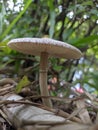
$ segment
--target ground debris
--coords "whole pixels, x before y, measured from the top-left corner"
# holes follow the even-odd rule
[[[77,96],[73,98],[66,98],[54,97],[50,96],[48,97],[33,95],[29,94],[28,96],[24,97],[23,98],[20,92],[20,94],[16,94],[14,90],[15,90],[15,86],[18,84],[15,81],[9,78],[8,78],[0,81],[0,126],[0,130],[33,130],[59,130],[59,129],[63,130],[67,129],[80,130],[98,130],[98,125],[96,125],[98,120],[97,118],[98,116],[97,112],[98,108],[98,100],[95,96],[93,99],[92,95],[86,92],[82,95]],[[64,109],[60,109],[60,107],[54,104],[54,108],[52,108],[52,109],[45,106],[40,102],[34,102],[34,98],[35,99],[39,98],[50,98],[54,101],[61,102],[63,101],[64,104],[62,104],[63,108],[66,104],[68,108]],[[28,86],[27,91],[28,89],[30,93],[30,89]],[[33,102],[32,100],[33,98]]]

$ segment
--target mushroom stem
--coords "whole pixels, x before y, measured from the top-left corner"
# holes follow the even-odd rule
[[[48,53],[44,52],[41,53],[40,64],[40,73],[39,78],[40,86],[41,96],[49,96],[48,88],[47,83],[47,74],[48,60]],[[52,108],[52,103],[50,99],[42,99],[44,105],[48,106],[48,107]]]

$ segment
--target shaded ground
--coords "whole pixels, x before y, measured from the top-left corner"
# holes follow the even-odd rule
[[[51,109],[46,107],[42,105],[41,98],[45,98],[47,97],[42,97],[37,95],[35,91],[31,90],[30,86],[27,87],[22,89],[20,93],[18,95],[22,96],[24,100],[23,99],[23,103],[22,101],[21,103],[19,99],[19,104],[26,104],[26,99],[31,102],[31,107],[32,105],[52,112],[56,115],[58,115],[65,118],[67,120],[71,121],[71,124],[76,123],[80,124],[81,123],[85,125],[86,125],[90,124],[92,127],[92,124],[96,124],[97,122],[98,100],[95,96],[88,93],[89,92],[84,91],[84,93],[80,94],[79,93],[75,93],[76,96],[72,98],[67,98],[53,97],[51,96],[46,98],[51,98],[53,103],[54,109]],[[9,78],[5,78],[5,79],[0,80],[0,115],[0,130],[16,130],[16,129],[13,124],[9,119],[10,115],[8,118],[3,108],[6,107],[4,108],[8,107],[7,103],[8,104],[15,104],[15,102],[13,101],[10,102],[6,100],[4,100],[4,96],[8,95],[12,93],[15,93],[15,88],[17,84],[15,81]],[[97,130],[97,126],[92,129],[93,130]],[[12,106],[8,106],[10,107],[12,107]],[[28,101],[27,104],[28,106]]]

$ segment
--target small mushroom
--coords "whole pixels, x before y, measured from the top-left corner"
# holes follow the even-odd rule
[[[20,52],[27,54],[36,55],[34,56],[39,55],[40,57],[40,69],[39,73],[40,71],[39,80],[40,86],[41,96],[49,96],[49,94],[47,86],[47,79],[48,57],[51,56],[60,58],[73,59],[79,59],[82,55],[81,51],[71,45],[68,44],[60,41],[55,40],[48,38],[19,38],[11,40],[8,44],[9,47]],[[52,107],[52,104],[50,99],[48,97],[47,99],[43,99],[44,106],[45,105],[49,107]]]

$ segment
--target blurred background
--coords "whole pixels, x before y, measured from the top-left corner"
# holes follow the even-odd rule
[[[19,81],[25,76],[32,82],[33,90],[37,90],[39,93],[39,85],[38,81],[39,73],[39,57],[35,56],[27,55],[22,54],[12,50],[9,48],[7,46],[8,41],[14,38],[31,37],[47,37],[66,42],[76,47],[82,51],[83,55],[79,60],[72,60],[53,58],[49,58],[48,77],[48,88],[52,96],[68,96],[73,95],[73,91],[80,93],[83,93],[84,90],[97,95],[98,93],[98,0],[86,0],[88,1],[80,0],[0,0],[0,79],[5,78],[12,78]]]

